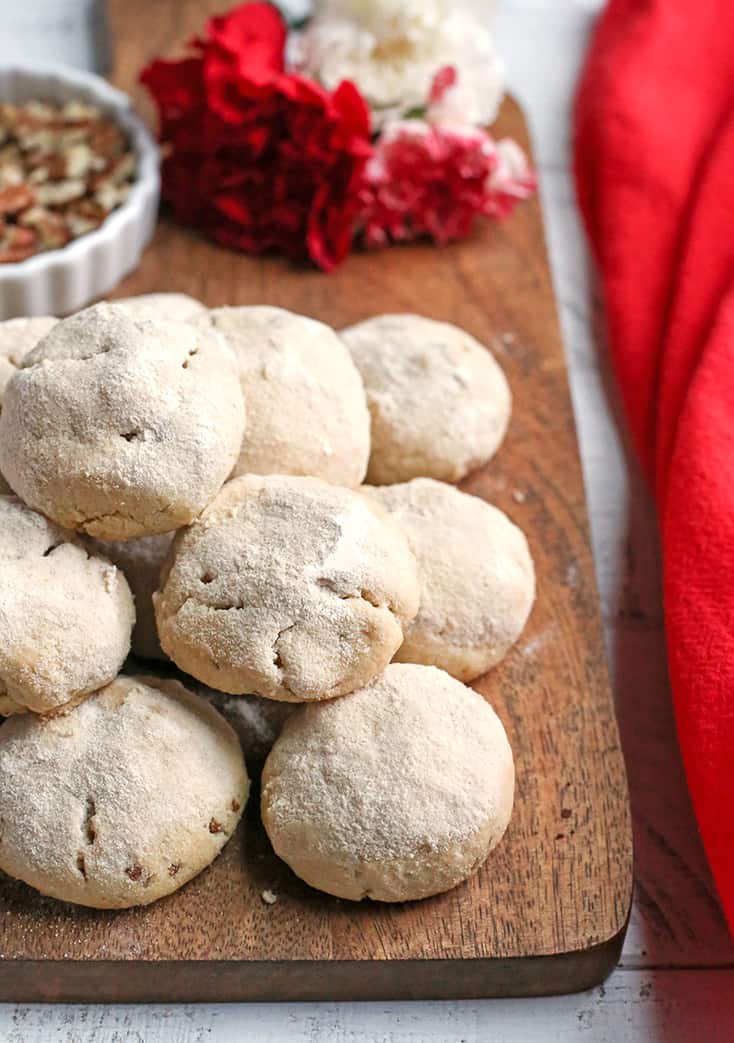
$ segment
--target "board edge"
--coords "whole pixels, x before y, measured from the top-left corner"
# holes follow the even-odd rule
[[[602,983],[618,965],[629,917],[619,931],[609,939],[590,948],[528,957],[418,960],[178,961],[107,961],[5,960],[0,963],[0,1002],[83,1003],[323,1002],[421,1000],[460,1000],[551,996],[585,991]]]

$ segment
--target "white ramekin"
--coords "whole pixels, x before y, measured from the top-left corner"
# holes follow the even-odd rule
[[[77,99],[94,104],[114,118],[129,133],[137,158],[137,176],[126,201],[109,215],[98,229],[80,237],[64,247],[38,254],[19,263],[0,264],[0,319],[37,315],[63,315],[77,310],[96,298],[105,294],[138,265],[142,253],[152,236],[157,216],[160,188],[158,149],[145,125],[134,112],[129,98],[96,75],[58,65],[0,66],[0,100],[17,103],[34,99],[60,103]]]

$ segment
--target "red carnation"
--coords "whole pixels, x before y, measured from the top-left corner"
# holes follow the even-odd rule
[[[180,61],[155,60],[140,77],[158,104],[164,156],[162,172],[163,197],[179,221],[197,227],[221,243],[252,252],[276,249],[293,258],[309,257],[327,271],[344,259],[350,248],[359,201],[358,189],[370,151],[368,109],[357,89],[347,82],[331,93],[301,76],[284,73],[285,24],[276,9],[267,3],[249,3],[208,21],[204,38],[192,41],[193,56]]]

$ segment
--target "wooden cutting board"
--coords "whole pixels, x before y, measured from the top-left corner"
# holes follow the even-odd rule
[[[56,903],[5,877],[0,883],[0,999],[93,1001],[444,998],[543,994],[584,989],[604,979],[618,959],[631,900],[631,829],[626,780],[604,654],[575,431],[538,201],[534,199],[502,225],[484,225],[470,241],[443,249],[415,245],[355,256],[330,277],[273,259],[249,259],[216,247],[164,222],[138,271],[119,288],[119,294],[174,290],[191,293],[211,305],[265,303],[295,309],[340,327],[380,312],[414,311],[460,324],[494,349],[509,378],[516,402],[509,435],[496,460],[463,486],[504,509],[528,534],[537,567],[539,597],[527,629],[507,660],[475,686],[492,702],[508,730],[518,766],[515,810],[506,838],[476,877],[448,894],[418,903],[395,906],[334,900],[303,885],[274,855],[259,823],[255,791],[245,820],[214,865],[178,893],[147,908],[122,912],[97,912]],[[133,91],[138,70],[153,54],[170,53],[201,26],[207,7],[221,11],[223,0],[112,0],[110,10],[117,51],[116,81]],[[506,101],[496,130],[529,145],[521,111],[512,101]],[[277,894],[276,905],[262,902],[264,888]]]

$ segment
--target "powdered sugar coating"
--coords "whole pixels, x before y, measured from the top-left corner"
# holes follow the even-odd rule
[[[30,509],[13,496],[0,496],[0,714],[16,713],[28,709],[45,714],[77,700],[114,679],[128,653],[135,615],[131,593],[123,574],[103,557],[89,554],[70,534]]]
[[[370,421],[361,377],[335,331],[321,322],[276,307],[219,307],[197,318],[194,325],[205,330],[210,325],[220,333],[237,356],[243,393],[248,405],[247,432],[234,473],[310,475],[353,488],[364,480],[370,451]]]
[[[96,908],[121,908],[148,903],[179,888],[213,861],[237,825],[248,797],[249,781],[237,738],[222,716],[175,681],[121,677],[64,715],[48,720],[27,715],[9,720],[0,731],[0,868],[54,898]]]
[[[232,480],[194,524],[176,537],[154,604],[162,647],[180,668],[214,688],[234,694],[255,693],[269,698],[296,702],[332,698],[361,686],[383,669],[403,640],[403,627],[414,617],[420,601],[416,565],[405,538],[378,505],[353,490],[330,485],[316,478],[248,475]]]
[[[276,853],[308,884],[340,897],[356,900],[368,897],[387,902],[419,899],[450,889],[475,872],[504,834],[512,811],[515,772],[511,750],[501,721],[482,697],[436,668],[395,663],[367,687],[332,702],[299,708],[287,721],[262,770],[262,819]]]
[[[437,666],[463,681],[471,681],[498,663],[518,639],[527,621],[535,596],[535,571],[526,538],[502,511],[447,484],[423,478],[406,483],[363,490],[380,502],[404,532],[418,564],[421,586],[421,604],[418,614],[407,629],[404,643],[396,653],[395,660]]]
[[[160,535],[143,537],[127,541],[106,541],[88,540],[89,544],[96,552],[105,556],[123,572],[132,592],[135,604],[136,620],[132,635],[131,652],[142,659],[155,660],[168,660],[161,648],[156,626],[152,595],[158,590],[161,570],[172,543],[173,533]]]
[[[22,366],[25,357],[58,322],[57,318],[41,316],[43,317],[17,318],[0,322],[0,406],[5,387],[16,370]]]
[[[102,303],[58,323],[29,355],[7,386],[0,421],[0,466],[14,490],[29,504],[62,525],[104,539],[126,539],[174,530],[190,522],[215,495],[237,459],[244,428],[244,408],[233,357],[216,336],[203,334],[187,323],[132,320],[121,307]]]
[[[26,354],[51,330],[58,320],[52,317],[33,317],[29,318],[18,318],[0,322],[0,410],[2,406],[3,396],[7,383],[21,365]],[[10,493],[11,489],[0,473],[0,495]]]
[[[455,482],[494,456],[505,435],[511,410],[511,393],[504,374],[490,352],[463,329],[413,314],[377,316],[340,332],[363,378],[371,419],[372,448],[366,481],[378,485],[405,481],[421,476]]]
[[[124,308],[130,316],[136,319],[145,318],[163,320],[187,321],[207,310],[202,302],[186,294],[169,292],[160,292],[115,299],[113,303]]]

